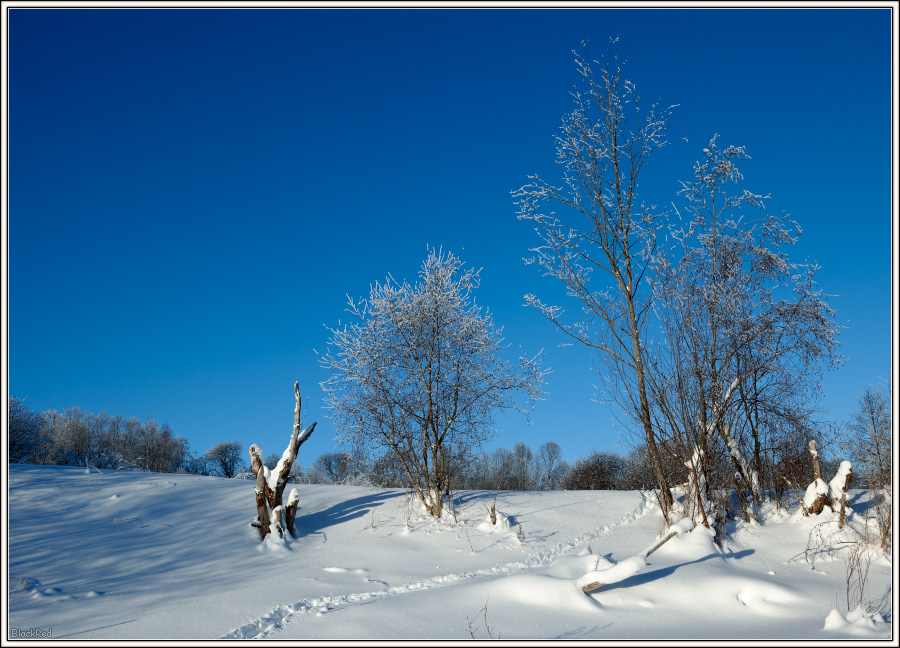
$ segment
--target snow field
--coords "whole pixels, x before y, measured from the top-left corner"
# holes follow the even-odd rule
[[[424,518],[403,490],[359,487],[301,485],[296,538],[261,540],[249,523],[256,517],[252,482],[207,477],[142,473],[87,473],[77,468],[10,465],[9,470],[9,627],[53,629],[53,639],[264,639],[287,640],[356,639],[720,639],[891,640],[891,601],[879,617],[846,610],[846,565],[839,555],[820,553],[807,562],[804,552],[817,521],[767,507],[761,524],[731,523],[724,548],[717,548],[709,531],[701,527],[673,538],[646,559],[642,555],[662,531],[660,515],[651,496],[637,492],[500,492],[497,499],[498,525],[490,525],[487,512],[495,493],[465,491],[454,494],[456,520]],[[871,563],[867,593],[876,600],[892,582],[892,563],[882,556]],[[576,583],[591,571],[609,584],[587,596]],[[851,506],[861,508],[863,493],[854,491]]]

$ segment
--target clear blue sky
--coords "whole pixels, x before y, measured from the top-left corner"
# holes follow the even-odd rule
[[[560,348],[561,334],[522,302],[527,291],[568,306],[559,289],[521,261],[538,239],[527,223],[517,221],[510,192],[526,183],[529,172],[558,178],[552,137],[572,103],[568,93],[577,80],[572,50],[587,39],[598,56],[612,35],[641,98],[679,105],[671,122],[672,145],[646,166],[641,188],[666,205],[714,133],[722,145],[744,145],[753,159],[743,165],[746,189],[771,194],[770,211],[790,213],[805,230],[791,258],[818,260],[820,286],[834,297],[847,364],[826,377],[824,405],[832,419],[847,418],[865,386],[891,374],[892,176],[890,9],[231,9],[44,9],[9,10],[8,390],[38,410],[72,408],[166,421],[199,453],[221,440],[261,444],[265,454],[282,451],[291,432],[294,380],[300,380],[306,421],[319,420],[317,431],[301,452],[302,465],[334,447],[335,432],[322,406],[322,370],[314,350],[325,351],[329,327],[344,317],[346,294],[359,298],[388,274],[413,280],[429,246],[443,246],[483,272],[477,300],[491,309],[513,347],[544,352],[553,372],[529,427],[519,413],[498,417],[497,445],[557,441],[570,461],[594,449],[614,449],[622,443],[608,407],[596,403],[592,353],[581,347]]]

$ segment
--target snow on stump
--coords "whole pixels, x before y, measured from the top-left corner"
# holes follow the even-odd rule
[[[809,485],[803,498],[804,513],[807,514],[819,515],[824,509],[828,502],[829,485],[823,479],[817,478],[814,482]]]
[[[829,483],[823,479],[815,442],[811,440],[809,444],[809,450],[812,458],[815,478],[813,483],[809,484],[803,499],[804,515],[820,515],[827,505],[835,512],[840,511],[839,527],[843,526],[846,508],[846,497],[852,478],[852,464],[848,461],[842,461],[834,478]]]
[[[829,484],[830,489],[831,505],[834,511],[840,511],[839,516],[839,528],[843,528],[846,512],[847,492],[852,480],[852,464],[848,461],[842,461],[836,474]]]
[[[828,503],[829,486],[823,479],[815,441],[810,440],[808,446],[812,459],[814,471],[814,482],[808,486],[803,502],[805,510],[809,514],[819,515]]]
[[[295,488],[290,491],[287,506],[283,505],[283,494],[292,465],[296,459],[299,448],[311,435],[317,423],[313,423],[300,432],[300,416],[301,400],[298,381],[294,383],[295,398],[294,423],[290,440],[275,468],[271,471],[263,464],[261,447],[255,444],[250,447],[251,469],[257,481],[255,490],[257,513],[257,520],[253,525],[259,529],[262,538],[275,533],[282,537],[285,532],[293,536],[296,512],[299,504],[299,491]]]

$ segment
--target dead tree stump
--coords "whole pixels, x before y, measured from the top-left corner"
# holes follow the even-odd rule
[[[830,493],[832,500],[831,506],[833,510],[840,510],[838,523],[839,528],[843,528],[846,515],[847,494],[852,480],[852,464],[848,461],[843,461],[840,465],[838,472],[830,483]]]
[[[848,461],[842,461],[834,478],[828,484],[823,479],[815,442],[811,440],[809,444],[809,450],[812,458],[815,480],[807,489],[807,493],[804,499],[804,515],[819,515],[827,505],[835,512],[839,512],[838,528],[842,528],[845,521],[847,492],[852,480],[852,464]]]
[[[812,458],[814,473],[814,484],[825,487],[817,489],[818,494],[808,507],[808,514],[819,515],[829,502],[828,491],[827,485],[823,479],[815,441],[810,440],[808,446]]]
[[[300,432],[300,418],[301,400],[298,381],[294,383],[295,398],[294,425],[289,443],[276,467],[271,471],[263,464],[261,447],[255,444],[250,447],[251,469],[256,479],[256,495],[257,521],[253,526],[258,526],[262,538],[273,532],[283,535],[286,530],[288,534],[293,535],[296,513],[299,503],[299,492],[295,487],[289,494],[287,508],[283,504],[283,492],[287,484],[291,468],[296,459],[299,448],[311,435],[317,423],[313,423]]]

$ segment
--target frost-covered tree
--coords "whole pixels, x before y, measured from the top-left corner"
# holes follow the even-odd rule
[[[678,451],[701,501],[706,500],[714,469],[737,478],[717,486],[748,491],[757,505],[760,499],[760,479],[766,453],[778,445],[779,441],[809,432],[821,370],[840,364],[834,313],[815,280],[816,265],[790,261],[785,249],[796,242],[801,228],[786,216],[766,215],[763,201],[769,198],[738,187],[743,177],[736,164],[749,157],[743,147],[720,148],[714,136],[694,167],[694,179],[683,183],[685,222],[669,231],[676,245],[667,255],[658,255],[655,312],[661,325],[649,356],[651,401],[658,426],[672,431],[673,447]],[[727,466],[712,460],[719,456]]]
[[[104,412],[95,414],[73,407],[61,412],[52,409],[42,414],[43,424],[40,441],[33,455],[34,461],[46,464],[69,464],[116,470],[146,470],[156,472],[175,472],[183,469],[190,456],[188,439],[174,434],[168,424],[160,424],[151,418],[143,423],[134,417],[127,419],[120,415],[112,416]]]
[[[321,385],[342,443],[354,450],[392,451],[401,464],[409,484],[432,515],[441,517],[443,496],[452,488],[454,459],[491,436],[495,410],[523,409],[515,397],[524,394],[533,405],[539,396],[544,376],[540,357],[522,357],[514,365],[502,359],[503,344],[502,329],[495,327],[491,315],[475,303],[473,292],[479,284],[479,272],[465,269],[456,255],[430,250],[415,285],[389,277],[371,288],[368,299],[347,301],[353,324],[331,329],[328,353],[322,357],[322,364],[332,375]]]
[[[670,109],[644,105],[631,82],[624,78],[617,57],[612,53],[614,40],[605,58],[592,62],[586,53],[576,55],[576,63],[584,84],[573,93],[576,108],[564,118],[556,142],[557,161],[563,168],[562,187],[557,187],[534,174],[529,183],[513,193],[518,205],[518,218],[533,223],[541,242],[528,262],[539,266],[544,273],[559,280],[576,301],[580,314],[570,316],[559,306],[545,303],[533,295],[525,295],[526,300],[573,340],[597,351],[608,393],[641,428],[665,514],[671,505],[671,496],[657,445],[659,437],[651,416],[643,340],[653,294],[652,273],[657,231],[663,225],[665,215],[642,203],[637,183],[643,166],[653,154],[665,146]]]
[[[178,471],[187,474],[192,474],[206,476],[211,475],[211,468],[205,455],[201,454],[196,456],[189,454],[185,458],[181,466]]]

